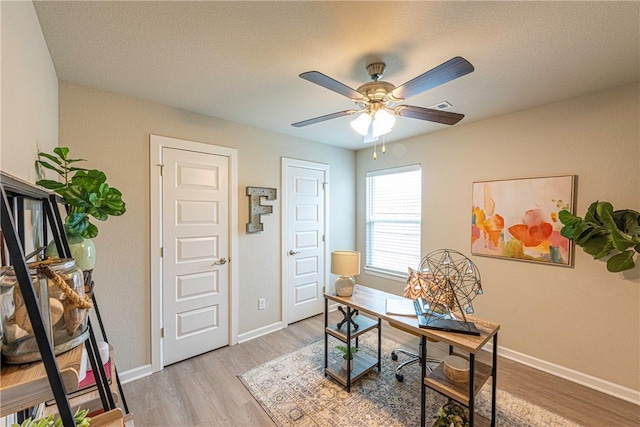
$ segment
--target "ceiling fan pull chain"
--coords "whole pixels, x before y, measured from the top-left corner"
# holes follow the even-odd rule
[[[382,153],[385,154],[386,152],[385,137],[383,134],[382,139]]]
[[[377,158],[377,139],[374,140],[374,144],[373,159],[376,160]]]

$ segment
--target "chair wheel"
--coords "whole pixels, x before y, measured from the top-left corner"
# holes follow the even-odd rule
[[[391,353],[391,358],[393,361],[397,361],[398,359],[398,357],[396,353],[394,352]]]
[[[398,373],[397,375],[396,373],[396,378],[398,382],[403,382],[404,378],[403,374]]]

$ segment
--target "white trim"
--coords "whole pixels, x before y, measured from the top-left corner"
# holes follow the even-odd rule
[[[629,388],[568,368],[500,346],[498,346],[498,355],[522,364],[570,381],[590,388],[623,400],[640,405],[640,391]],[[492,353],[492,345],[486,345],[482,348]]]
[[[416,171],[421,171],[421,163],[416,163],[418,164],[413,164],[404,166],[394,167],[383,169],[367,171],[365,174],[365,178],[368,177],[372,177],[393,174],[409,172]]]
[[[162,148],[172,148],[225,156],[229,157],[229,253],[230,285],[229,320],[230,324],[229,333],[229,344],[233,345],[238,343],[239,307],[239,267],[238,226],[238,149],[189,141],[150,134],[150,248],[151,328],[151,362],[152,372],[163,370],[161,330],[162,326],[162,297],[161,293],[162,269],[160,250],[162,240],[161,207],[162,188],[159,167],[162,163]]]
[[[385,271],[371,267],[364,267],[364,272],[368,275],[384,278],[388,280],[391,280],[399,282],[406,282],[407,279],[407,275],[401,275],[397,273],[393,273],[388,271]]]
[[[149,376],[153,374],[152,365],[149,364],[118,373],[119,378],[122,384],[124,384]]]
[[[287,326],[282,322],[275,322],[275,323],[261,327],[245,333],[238,335],[238,343],[240,344],[251,340],[285,328]]]
[[[281,168],[281,187],[282,191],[281,204],[281,269],[282,273],[281,284],[281,292],[282,296],[281,309],[281,316],[283,327],[288,326],[289,322],[288,316],[287,289],[286,289],[288,273],[287,268],[287,259],[286,255],[288,226],[287,222],[287,199],[286,194],[287,170],[289,166],[304,168],[323,171],[325,187],[324,194],[324,228],[323,233],[325,237],[324,246],[324,264],[325,268],[323,282],[323,292],[326,292],[326,283],[329,276],[330,252],[329,231],[329,212],[330,166],[327,164],[282,157]]]

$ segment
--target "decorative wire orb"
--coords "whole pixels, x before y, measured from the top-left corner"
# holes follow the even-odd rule
[[[444,293],[452,291],[456,301],[456,306],[468,314],[473,314],[474,312],[472,301],[476,296],[483,293],[480,273],[475,264],[468,258],[464,255],[454,250],[448,249],[439,249],[429,253],[423,258],[419,267],[420,271],[430,274],[435,284],[432,289],[434,300],[439,300]]]

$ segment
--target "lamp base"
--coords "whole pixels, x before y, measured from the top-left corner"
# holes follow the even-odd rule
[[[355,285],[355,280],[353,276],[340,276],[335,283],[335,288],[337,296],[352,296]]]

